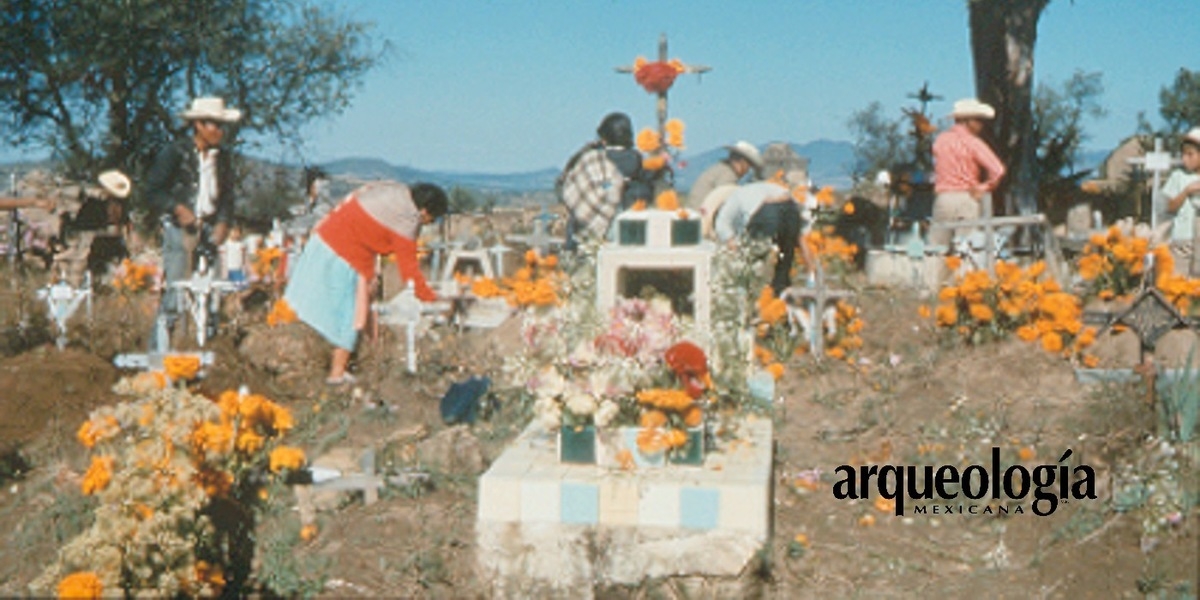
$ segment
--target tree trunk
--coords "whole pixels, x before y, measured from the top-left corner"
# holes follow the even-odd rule
[[[1008,172],[996,193],[999,202],[1003,202],[1006,214],[1032,214],[1037,212],[1035,161],[1036,157],[1036,141],[1033,136],[1032,98],[1034,59],[1038,19],[1050,0],[969,0],[969,23],[977,97],[996,108],[992,142],[997,154],[1004,163]]]

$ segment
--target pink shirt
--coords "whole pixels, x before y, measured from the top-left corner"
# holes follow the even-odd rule
[[[981,186],[990,191],[994,189],[1006,172],[1004,165],[986,143],[974,134],[964,124],[957,124],[937,137],[932,147],[935,164],[935,189],[937,193],[971,191]]]

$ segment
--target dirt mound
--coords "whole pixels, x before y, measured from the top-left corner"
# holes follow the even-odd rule
[[[300,323],[295,323],[276,327],[258,326],[250,328],[239,347],[240,356],[256,368],[272,373],[303,372],[311,372],[321,369],[326,361],[331,347],[312,328]]]
[[[75,431],[94,407],[115,403],[117,396],[110,391],[119,374],[116,368],[99,357],[85,351],[69,348],[60,352],[47,345],[32,351],[0,360],[0,452],[7,452],[41,437],[59,440],[72,439]]]

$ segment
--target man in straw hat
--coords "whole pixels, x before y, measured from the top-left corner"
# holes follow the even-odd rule
[[[990,195],[1005,174],[1005,166],[980,136],[995,114],[994,108],[973,98],[956,101],[952,114],[955,124],[937,137],[933,145],[936,196],[932,211],[933,222],[979,219],[985,199],[990,202]],[[932,245],[948,245],[956,233],[947,227],[931,230],[929,240]]]
[[[708,195],[719,186],[736,184],[748,173],[753,169],[757,177],[761,177],[761,170],[763,166],[763,160],[757,148],[748,142],[740,141],[726,147],[728,154],[726,158],[710,167],[701,174],[693,184],[688,194],[687,208],[700,209]]]
[[[234,211],[233,174],[230,154],[220,148],[225,132],[225,127],[240,120],[241,111],[226,107],[223,99],[216,97],[195,98],[188,109],[179,115],[190,125],[190,137],[179,138],[161,150],[147,175],[146,184],[146,202],[157,214],[162,226],[162,264],[165,286],[158,313],[167,317],[168,331],[172,329],[180,308],[177,291],[169,284],[190,278],[198,249],[209,256],[210,264],[216,255],[215,248],[223,242],[228,234]],[[158,341],[151,335],[151,348],[157,347]]]

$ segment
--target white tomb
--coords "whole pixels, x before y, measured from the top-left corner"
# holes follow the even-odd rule
[[[636,297],[647,284],[670,298],[676,311],[692,317],[697,331],[709,331],[711,303],[709,282],[715,245],[700,238],[700,215],[693,211],[644,210],[626,212],[617,216],[613,224],[614,241],[602,247],[597,254],[597,305],[603,312],[611,309],[619,298]]]

